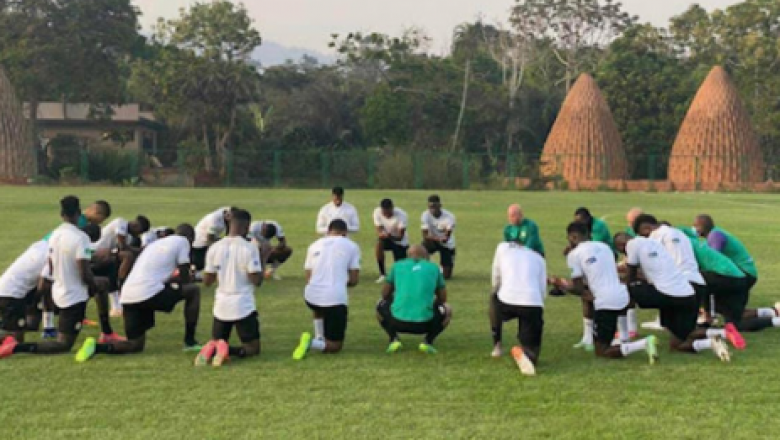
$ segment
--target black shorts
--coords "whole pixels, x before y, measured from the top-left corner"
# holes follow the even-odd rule
[[[757,278],[749,274],[745,273],[746,277],[747,288],[748,292],[750,292],[757,282]]]
[[[0,329],[1,329],[7,332],[15,332],[24,331],[27,325],[26,321],[27,309],[28,305],[26,299],[21,299],[9,297],[2,297],[0,300]]]
[[[615,334],[618,328],[618,318],[624,314],[624,310],[595,310],[593,322],[594,326],[593,334],[595,343],[607,346],[607,347],[611,346]]]
[[[632,298],[640,308],[647,309],[658,309],[660,316],[662,326],[666,328],[679,340],[685,341],[695,329],[697,325],[698,313],[698,302],[695,295],[684,297],[675,297],[666,295],[656,289],[653,285],[646,283],[640,283],[629,286],[629,292]]]
[[[184,299],[181,289],[179,285],[174,286],[170,284],[166,284],[163,290],[147,300],[140,303],[132,304],[123,304],[123,314],[125,326],[125,331],[127,338],[132,340],[142,338],[146,332],[155,326],[155,312],[171,313],[177,304]]]
[[[510,305],[503,303],[495,293],[492,298],[494,310],[498,314],[498,318],[503,322],[507,322],[514,319],[518,319],[518,340],[523,347],[530,348],[537,348],[541,347],[544,325],[544,311],[543,307],[522,306]]]
[[[378,240],[382,243],[384,251],[390,251],[393,253],[394,261],[399,261],[407,258],[407,253],[409,246],[403,246],[399,244],[390,238]]]
[[[216,340],[222,340],[229,341],[232,330],[234,326],[241,342],[246,344],[260,339],[260,333],[258,315],[256,311],[245,317],[236,321],[221,321],[215,317],[213,321],[212,334],[212,338]]]
[[[307,301],[306,304],[312,311],[316,312],[322,316],[324,323],[324,336],[327,341],[340,342],[345,339],[348,317],[348,308],[346,305],[330,306],[325,307],[312,304]]]
[[[433,307],[434,316],[429,321],[419,322],[404,321],[396,319],[392,314],[392,301],[381,300],[377,305],[377,312],[382,318],[388,326],[398,333],[402,333],[420,335],[427,334],[441,329],[446,316],[446,312],[443,306],[437,305]]]
[[[722,315],[727,322],[739,325],[748,302],[748,283],[746,278],[737,278],[724,276],[710,272],[704,272],[704,276],[707,283],[708,290],[715,300],[716,311]]]
[[[446,267],[450,268],[454,266],[454,262],[456,254],[456,249],[450,249],[438,242],[430,241],[427,240],[423,242],[423,246],[425,247],[429,254],[440,253],[440,263],[442,267]]]
[[[199,272],[205,268],[205,262],[207,253],[209,248],[207,247],[200,248],[192,248],[191,253],[191,262]]]
[[[117,255],[112,253],[108,259],[92,264],[91,268],[94,275],[98,277],[106,277],[109,281],[109,291],[113,292],[119,290],[118,285],[118,278],[119,264]]]
[[[695,283],[691,282],[690,284],[694,289],[698,304],[700,308],[707,309],[709,308],[709,297],[710,291],[708,286]]]
[[[65,335],[77,336],[81,331],[86,314],[87,301],[73,305],[67,308],[59,308],[59,313],[58,332]]]

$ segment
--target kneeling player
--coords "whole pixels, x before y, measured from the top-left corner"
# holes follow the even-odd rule
[[[428,209],[422,214],[421,219],[423,238],[423,244],[430,255],[438,252],[440,255],[440,264],[446,281],[453,276],[454,260],[456,253],[456,244],[453,232],[456,222],[455,216],[448,211],[442,208],[441,200],[438,195],[431,195],[428,200]]]
[[[293,359],[302,360],[311,348],[326,353],[336,353],[341,351],[345,337],[348,315],[348,297],[347,288],[356,286],[359,281],[360,259],[360,248],[347,237],[348,231],[346,221],[338,219],[332,221],[328,229],[328,235],[316,241],[308,250],[305,265],[307,284],[305,288],[305,302],[314,313],[314,338],[307,331],[301,335],[300,342],[293,354]]]
[[[288,246],[285,234],[279,223],[271,220],[266,220],[262,221],[255,221],[250,225],[248,236],[259,249],[261,257],[261,262],[266,270],[265,274],[266,278],[272,278],[277,281],[282,279],[277,272],[279,267],[289,259],[293,254],[293,250]],[[271,239],[276,238],[278,242],[276,246],[272,246]]]
[[[255,287],[262,285],[263,275],[259,249],[245,240],[251,220],[251,215],[245,210],[236,210],[232,216],[229,227],[229,235],[212,246],[207,253],[203,283],[210,288],[218,279],[219,285],[216,291],[214,306],[214,319],[211,339],[203,348],[195,360],[195,366],[206,366],[210,360],[213,367],[219,367],[231,357],[242,358],[258,355],[261,350],[259,324],[254,295]],[[242,343],[241,347],[230,347],[228,342],[234,326]]]
[[[543,316],[547,282],[545,260],[539,254],[520,244],[519,240],[501,243],[496,250],[492,268],[492,281],[493,291],[490,304],[490,319],[494,346],[492,357],[502,356],[502,324],[514,319],[518,320],[518,338],[520,345],[513,348],[511,353],[523,375],[535,375],[536,367],[540,354],[544,324]]]
[[[618,322],[626,319],[624,312],[630,301],[627,289],[620,281],[614,259],[614,250],[604,243],[590,240],[589,229],[586,224],[575,222],[569,225],[567,229],[568,239],[571,251],[567,254],[567,262],[572,272],[573,293],[593,301],[595,310],[594,317],[594,335],[596,355],[609,358],[623,358],[637,351],[645,350],[652,365],[657,361],[657,343],[654,335],[635,342],[623,342],[618,345],[612,345],[613,336],[618,327]],[[627,333],[627,323],[623,322],[625,330]],[[587,289],[584,282],[588,283]]]
[[[381,275],[377,281],[378,284],[384,283],[386,275],[385,255],[385,251],[391,251],[394,259],[396,263],[406,258],[409,245],[407,234],[407,229],[408,221],[406,212],[399,208],[395,208],[391,199],[383,199],[380,204],[380,207],[375,209],[373,215],[373,219],[377,235],[377,241],[375,250],[377,263]]]
[[[672,257],[658,241],[642,237],[632,238],[624,233],[618,233],[615,237],[615,247],[627,256],[629,291],[631,297],[640,308],[658,309],[660,313],[661,323],[671,333],[670,348],[675,351],[695,353],[710,349],[724,362],[730,361],[730,353],[722,338],[723,330],[697,330],[698,304],[694,290],[687,278],[677,267]],[[638,281],[638,270],[640,266],[648,283]],[[735,335],[728,338],[733,341],[739,340],[741,336]]]
[[[116,354],[141,353],[145,349],[146,333],[155,326],[155,313],[159,311],[171,313],[179,302],[184,301],[185,334],[184,343],[184,351],[198,351],[202,348],[195,339],[200,306],[200,292],[197,285],[191,284],[190,267],[190,247],[194,237],[194,231],[191,225],[183,224],[177,228],[176,235],[161,239],[148,246],[140,256],[123,287],[121,299],[124,310],[124,319],[127,341],[121,341],[108,344],[97,344],[94,338],[88,338],[77,354],[77,361],[82,362],[89,360],[95,353]],[[172,274],[178,268],[178,275],[172,278]]]
[[[9,335],[13,336],[18,342],[24,342],[24,331],[37,329],[38,324],[30,321],[40,321],[37,317],[38,313],[31,313],[30,303],[34,305],[38,302],[37,286],[40,275],[47,261],[49,247],[47,241],[41,240],[32,245],[5,271],[0,279],[0,319],[1,325],[0,340]]]
[[[382,299],[377,307],[378,320],[391,339],[387,352],[394,353],[403,347],[397,333],[425,335],[425,339],[418,348],[422,353],[434,354],[438,351],[432,346],[435,340],[449,324],[451,317],[451,310],[447,304],[447,294],[443,277],[437,266],[429,262],[427,252],[423,246],[415,245],[408,250],[409,258],[395,264],[392,268],[382,292]]]

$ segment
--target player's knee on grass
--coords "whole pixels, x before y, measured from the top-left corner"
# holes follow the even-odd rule
[[[343,341],[332,341],[328,340],[327,342],[326,340],[326,346],[325,353],[334,354],[338,353],[342,351],[343,345]]]
[[[243,344],[244,353],[245,357],[256,356],[260,354],[261,350],[261,344],[259,339],[256,340]]]

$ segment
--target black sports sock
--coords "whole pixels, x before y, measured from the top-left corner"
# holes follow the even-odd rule
[[[37,344],[33,343],[19,343],[21,344],[17,344],[14,348],[13,353],[35,353],[37,350]]]
[[[242,358],[246,357],[246,351],[244,347],[229,347],[229,355],[235,357]]]
[[[385,261],[377,261],[378,268],[381,275],[384,276],[386,275],[386,268]]]
[[[502,340],[502,329],[503,325],[501,324],[497,324],[499,325],[493,326],[491,328],[493,340],[493,344],[495,345],[501,342]]]
[[[186,323],[185,328],[185,343],[188,345],[196,345],[195,334],[197,326],[197,323]]]
[[[108,315],[102,315],[102,313],[99,317],[101,332],[105,334],[112,334],[114,333],[112,327],[110,323],[110,320]]]
[[[97,344],[95,349],[95,353],[109,354],[114,352],[114,346],[110,344]]]
[[[773,327],[772,318],[751,318],[747,319],[743,319],[737,327],[740,331],[747,332],[756,332],[761,331],[765,329]]]

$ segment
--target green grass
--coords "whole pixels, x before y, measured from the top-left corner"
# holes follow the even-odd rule
[[[144,354],[122,357],[100,356],[85,365],[77,365],[71,356],[18,355],[0,362],[0,439],[70,439],[247,438],[772,438],[780,427],[776,417],[780,387],[777,380],[780,332],[747,335],[749,350],[735,354],[732,364],[722,364],[710,355],[669,354],[662,335],[661,364],[650,368],[641,354],[622,361],[606,361],[571,348],[581,334],[580,303],[574,298],[548,298],[544,344],[537,378],[522,378],[510,359],[490,359],[491,341],[486,313],[492,255],[501,234],[507,204],[518,201],[540,225],[549,256],[549,273],[565,275],[564,229],[576,207],[585,205],[597,216],[606,216],[613,231],[624,226],[624,212],[638,205],[676,224],[690,224],[695,214],[709,211],[723,227],[741,236],[757,258],[761,277],[751,303],[766,306],[780,297],[777,292],[780,237],[774,228],[780,209],[773,195],[717,195],[588,193],[442,192],[443,202],[458,218],[456,277],[447,285],[455,314],[452,325],[438,340],[438,356],[428,358],[415,351],[416,341],[406,337],[406,349],[392,358],[384,353],[387,338],[375,321],[373,307],[379,296],[372,247],[371,211],[387,195],[410,214],[412,238],[419,239],[419,220],[428,192],[407,191],[349,191],[346,198],[360,210],[363,231],[356,237],[364,253],[361,285],[351,292],[350,320],[345,351],[336,357],[313,354],[301,363],[290,360],[300,332],[311,329],[311,316],[303,301],[303,254],[314,237],[313,227],[318,208],[330,197],[326,191],[51,188],[2,188],[0,195],[4,233],[0,236],[0,267],[7,267],[26,247],[58,224],[58,198],[72,192],[87,202],[101,197],[110,200],[119,216],[148,215],[156,225],[195,221],[218,206],[233,204],[249,209],[256,218],[272,218],[282,223],[296,254],[282,269],[283,282],[268,282],[258,292],[264,353],[258,358],[237,362],[220,370],[192,368],[193,355],[180,352],[183,328],[180,308],[170,316],[158,314],[158,326],[150,332]],[[205,291],[198,338],[206,340],[210,332],[213,291]],[[515,325],[505,327],[505,346],[514,341]],[[89,328],[81,337],[97,332]]]

